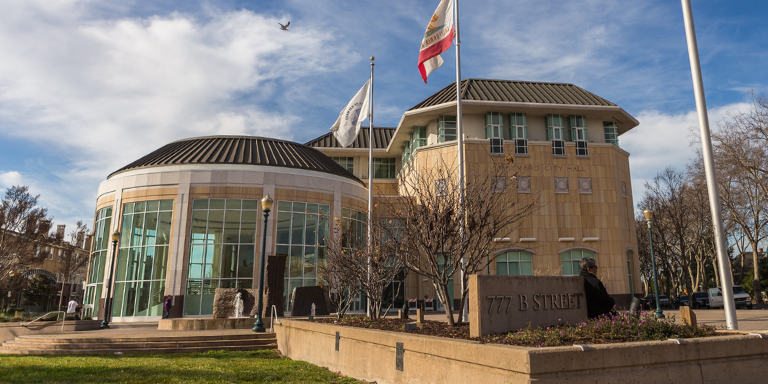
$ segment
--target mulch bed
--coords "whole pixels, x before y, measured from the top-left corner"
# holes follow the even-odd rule
[[[366,317],[354,316],[349,316],[343,318],[340,322],[334,318],[317,318],[313,320],[314,322],[327,323],[336,323],[343,326],[347,326],[399,332],[405,332],[415,334],[470,340],[481,340],[469,338],[469,325],[465,323],[461,325],[452,327],[448,326],[446,322],[436,321],[424,321],[422,327],[414,330],[404,331],[404,324],[414,322],[416,319],[383,318],[373,321]]]

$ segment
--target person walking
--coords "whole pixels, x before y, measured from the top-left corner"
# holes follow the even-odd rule
[[[598,268],[595,258],[582,258],[579,262],[580,276],[584,277],[585,296],[587,304],[588,318],[596,318],[602,315],[611,313],[615,304],[615,300],[609,295],[603,284],[596,275]]]
[[[75,320],[79,320],[78,316],[77,316],[76,312],[78,304],[76,300],[73,298],[68,302],[67,309],[67,314],[73,314]]]
[[[166,319],[169,317],[171,306],[172,308],[172,302],[171,297],[172,296],[168,295],[165,297],[164,306],[164,314],[161,319]]]

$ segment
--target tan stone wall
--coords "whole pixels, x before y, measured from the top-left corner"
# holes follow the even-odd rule
[[[360,379],[380,383],[524,383],[638,383],[727,383],[735,380],[741,383],[762,383],[766,380],[761,373],[768,361],[768,340],[755,335],[730,335],[685,340],[681,345],[674,341],[662,341],[593,345],[588,352],[572,346],[541,348],[531,348],[479,343],[471,341],[416,335],[403,332],[388,332],[294,320],[281,319],[281,325],[275,325],[278,347],[285,356],[325,367],[332,371]],[[402,351],[402,365],[398,368],[397,357],[398,345]]]

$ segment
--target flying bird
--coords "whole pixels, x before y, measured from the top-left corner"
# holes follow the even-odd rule
[[[290,26],[290,20],[287,24],[283,25],[283,24],[278,22],[278,23],[280,26],[281,30],[288,31],[288,27]]]

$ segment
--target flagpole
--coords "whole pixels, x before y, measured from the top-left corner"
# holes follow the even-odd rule
[[[459,22],[459,9],[458,0],[455,0],[454,4],[455,24],[456,68],[456,88],[457,110],[457,116],[456,120],[457,134],[459,178],[459,207],[462,224],[460,227],[460,240],[463,247],[466,242],[466,231],[465,227],[466,221],[465,203],[464,166],[464,140],[462,120],[461,81],[460,47]],[[462,268],[461,271],[461,296],[463,299],[465,288],[466,258],[462,252],[461,259]],[[468,308],[462,300],[462,306],[461,321],[468,321]]]
[[[732,286],[730,262],[726,248],[720,204],[710,132],[705,98],[694,25],[690,0],[681,0],[682,4],[689,56],[702,145],[702,152],[714,229],[714,233],[721,283],[727,330],[738,330],[738,321],[736,315]]]
[[[374,70],[374,64],[375,56],[370,57],[371,62],[370,85],[369,90],[370,94],[368,115],[369,119],[369,138],[368,142],[369,150],[369,159],[368,163],[369,167],[368,176],[368,205],[367,236],[368,258],[367,262],[368,274],[368,279],[370,280],[372,269],[371,259],[373,250],[372,245],[372,212],[373,184],[373,106],[373,92]],[[371,299],[367,297],[367,307],[366,312],[368,317],[371,318]]]

